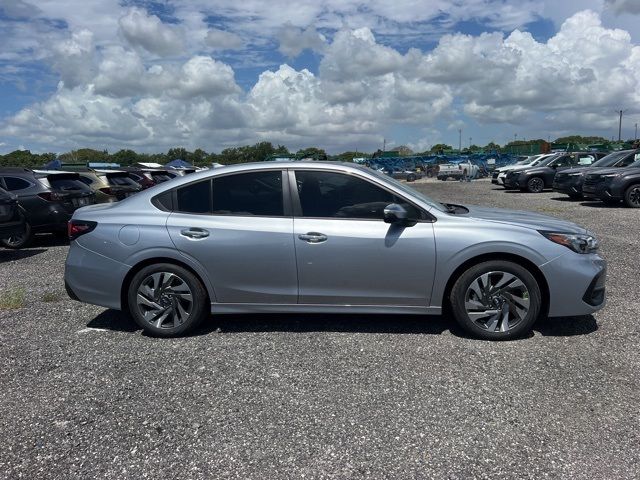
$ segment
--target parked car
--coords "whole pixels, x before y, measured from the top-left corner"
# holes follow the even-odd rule
[[[30,242],[34,234],[39,232],[50,233],[65,232],[68,221],[77,208],[95,203],[95,195],[86,184],[80,181],[77,173],[63,172],[48,172],[36,173],[28,169],[16,168],[0,168],[0,187],[16,195],[26,217],[25,229],[23,233],[1,241],[2,245],[9,248],[22,248]]]
[[[627,167],[635,161],[636,157],[640,150],[626,150],[612,153],[593,163],[591,166],[582,168],[574,168],[558,172],[554,178],[552,187],[554,191],[568,195],[570,198],[577,199],[583,198],[583,185],[586,174],[596,172],[600,169],[607,168],[622,168]]]
[[[446,181],[449,177],[458,180],[467,177],[476,178],[479,172],[479,167],[471,162],[467,161],[458,164],[450,163],[440,165],[437,176],[438,180]]]
[[[626,206],[633,208],[640,208],[640,160],[637,160],[626,168],[620,168],[600,169],[596,172],[586,174],[583,186],[583,193],[585,197],[598,199],[606,203],[615,204],[623,201]]]
[[[106,203],[115,202],[123,199],[142,190],[141,186],[131,178],[127,172],[116,170],[91,170],[81,171],[75,170],[79,177],[79,180],[86,184],[96,195],[96,203]]]
[[[504,180],[508,171],[524,168],[533,167],[541,162],[551,154],[543,154],[541,155],[536,155],[522,159],[513,164],[502,167],[497,168],[493,170],[492,175],[491,183],[499,185],[504,186]]]
[[[128,311],[144,330],[158,336],[176,336],[192,329],[211,313],[279,312],[440,314],[448,304],[455,319],[472,334],[485,339],[507,339],[526,334],[540,315],[555,317],[592,314],[605,304],[605,261],[597,255],[598,242],[587,230],[570,222],[534,213],[438,203],[415,190],[379,172],[353,164],[306,162],[264,162],[218,168],[185,176],[116,203],[92,206],[77,211],[69,225],[71,244],[66,262],[65,281],[70,297],[81,301]]]
[[[157,184],[169,181],[179,176],[179,174],[175,172],[171,172],[167,170],[163,169],[145,168],[141,168],[140,171],[150,180]]]
[[[156,185],[156,182],[152,179],[151,175],[147,175],[142,169],[134,167],[122,167],[121,170],[127,173],[130,178],[140,185],[142,189],[146,189]]]
[[[0,187],[0,240],[7,240],[11,241],[12,237],[23,234],[25,227],[25,218],[22,209],[18,203],[17,196],[13,195]]]
[[[522,168],[509,171],[505,178],[505,188],[518,189],[532,193],[540,193],[546,188],[551,188],[557,172],[579,166],[589,166],[606,154],[599,152],[571,152],[569,153],[560,153],[546,159],[540,163],[533,167]]]

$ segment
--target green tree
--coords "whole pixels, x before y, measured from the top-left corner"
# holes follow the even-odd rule
[[[166,155],[170,162],[172,160],[179,159],[185,161],[187,161],[189,153],[185,148],[179,147],[177,148],[173,148],[169,149]]]
[[[316,160],[327,160],[327,155],[324,149],[322,149],[315,147],[307,147],[309,148],[299,150],[295,153],[297,158],[312,158]]]
[[[128,149],[122,149],[117,152],[111,155],[110,156],[110,162],[117,163],[123,165],[130,165],[134,164],[138,162],[138,155],[135,151]]]

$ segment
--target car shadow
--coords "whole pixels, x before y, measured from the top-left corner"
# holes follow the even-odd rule
[[[65,232],[60,234],[36,234],[31,242],[30,247],[45,247],[66,246],[70,244]]]
[[[447,331],[456,337],[474,339],[457,325],[454,320],[447,316],[438,316],[339,314],[228,314],[211,316],[199,327],[188,336],[199,336],[217,333],[222,334],[270,332],[304,333],[319,332],[440,335]],[[534,325],[533,330],[544,336],[564,337],[590,334],[598,329],[594,316],[578,317],[548,318],[542,319]],[[87,327],[132,333],[142,330],[127,313],[114,310],[106,310],[88,322]],[[532,332],[519,340],[530,338],[535,334]]]
[[[598,327],[595,317],[591,314],[586,316],[566,317],[546,318],[540,319],[534,326],[534,330],[545,336],[565,337],[574,336],[588,335],[597,331]]]
[[[584,201],[579,204],[582,206],[594,208],[610,209],[615,208],[622,208],[624,207],[621,202],[619,203],[606,203],[599,201],[596,200],[592,201]]]
[[[579,202],[584,200],[581,198],[572,198],[568,196],[565,196],[561,197],[552,197],[551,200],[562,202],[575,203]]]
[[[35,248],[19,250],[4,249],[0,247],[0,263],[4,263],[14,261],[21,260],[32,257],[48,251],[43,248]]]
[[[141,330],[141,329],[127,313],[121,311],[108,309],[110,310],[105,310],[87,323],[88,328],[102,329],[123,332],[135,332]]]

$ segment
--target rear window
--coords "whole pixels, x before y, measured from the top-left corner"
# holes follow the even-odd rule
[[[152,171],[151,175],[154,182],[159,183],[165,182],[170,180],[174,177],[169,176],[168,174],[154,173]]]
[[[47,181],[52,189],[57,190],[69,191],[70,190],[88,190],[86,184],[81,181],[77,176],[70,177],[59,175],[51,175],[47,177]]]
[[[121,175],[107,175],[107,180],[110,185],[119,186],[125,186],[138,187],[139,185],[131,178],[126,174]]]

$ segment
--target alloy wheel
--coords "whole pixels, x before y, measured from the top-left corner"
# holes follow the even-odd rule
[[[141,283],[137,290],[136,301],[138,310],[143,319],[155,328],[162,329],[174,328],[178,327],[188,320],[193,310],[193,295],[190,288],[184,280],[174,273],[168,272],[156,272],[146,277]]]
[[[501,271],[492,271],[483,274],[474,279],[469,286],[465,295],[465,310],[470,320],[479,327],[490,332],[506,332],[514,328],[527,317],[530,307],[530,297],[529,292],[522,280],[512,273]]]
[[[632,188],[628,194],[627,198],[628,198],[630,204],[631,204],[636,207],[640,207],[640,185],[632,187]]]
[[[528,188],[530,192],[535,193],[539,193],[543,191],[544,189],[544,182],[541,178],[537,177],[533,177],[535,178],[530,179],[528,183]]]

